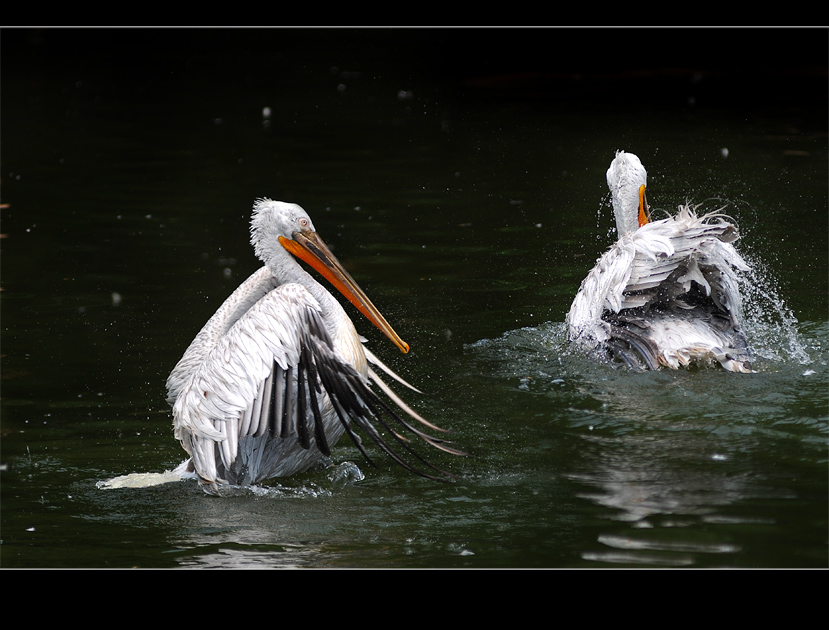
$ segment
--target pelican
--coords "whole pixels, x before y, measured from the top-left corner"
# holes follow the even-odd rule
[[[731,243],[740,238],[737,228],[719,211],[698,217],[695,210],[700,206],[681,205],[677,215],[652,222],[646,196],[647,172],[635,154],[618,151],[606,174],[619,238],[597,262],[582,283],[566,317],[569,340],[588,350],[616,357],[638,369],[677,368],[691,364],[719,364],[731,372],[751,372],[748,344],[742,329],[742,304],[737,273],[750,269]]]
[[[456,454],[464,454],[407,422],[372,390],[372,385],[386,394],[401,409],[430,428],[442,432],[405,404],[379,377],[372,365],[414,390],[367,349],[339,301],[297,263],[295,256],[308,263],[337,288],[405,354],[409,349],[319,237],[308,214],[299,205],[262,198],[255,201],[251,223],[251,244],[264,264],[229,296],[192,342],[167,379],[168,401],[172,407],[175,436],[191,457],[176,470],[195,473],[205,493],[222,494],[227,487],[251,485],[268,478],[286,476],[307,470],[326,456],[345,432],[373,465],[355,429],[360,429],[397,463],[426,478],[444,480],[453,476],[426,463],[410,446],[407,438],[390,428],[394,422],[432,446]],[[408,457],[401,456],[376,429],[374,422],[386,428]],[[425,472],[409,462],[414,457],[433,472]]]

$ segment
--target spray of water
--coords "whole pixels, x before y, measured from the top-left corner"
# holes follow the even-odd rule
[[[765,264],[754,256],[742,254],[751,269],[740,274],[741,291],[745,316],[744,328],[754,355],[760,358],[775,361],[784,361],[793,360],[803,364],[812,363],[798,332],[798,321],[777,291],[773,274]]]

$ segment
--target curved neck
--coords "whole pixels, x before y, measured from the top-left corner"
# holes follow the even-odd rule
[[[620,238],[638,229],[638,194],[634,197],[630,195],[623,197],[614,194],[612,201],[619,239]]]
[[[622,151],[618,151],[606,174],[606,180],[612,196],[612,204],[616,221],[619,239],[639,228],[639,194],[640,188],[647,185],[647,172],[636,155]]]
[[[296,283],[305,287],[317,301],[322,309],[322,315],[326,325],[330,327],[337,319],[333,314],[341,312],[344,314],[344,309],[334,296],[319,282],[301,266],[299,262],[288,252],[279,246],[265,262],[267,267],[280,284],[289,283]]]

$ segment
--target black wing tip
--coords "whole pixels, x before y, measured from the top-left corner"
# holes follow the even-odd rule
[[[300,371],[309,382],[302,389],[307,391],[311,409],[314,414],[316,433],[323,430],[316,393],[324,389],[332,403],[337,416],[349,437],[372,466],[379,468],[369,455],[353,427],[352,423],[369,436],[390,459],[405,469],[419,476],[436,481],[449,482],[460,478],[431,464],[408,444],[408,440],[395,431],[390,425],[396,423],[434,448],[459,456],[467,456],[464,452],[448,445],[449,441],[423,433],[403,419],[373,391],[352,366],[344,362],[333,352],[331,339],[316,312],[308,312],[308,323],[300,354]],[[389,432],[400,447],[428,470],[424,470],[399,454],[378,431],[375,422]],[[327,442],[324,435],[315,439],[318,449],[327,448]],[[447,433],[450,431],[436,427],[439,431]]]

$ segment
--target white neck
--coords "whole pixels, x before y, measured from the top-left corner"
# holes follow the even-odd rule
[[[638,229],[639,201],[639,188],[647,183],[647,172],[637,156],[623,151],[618,151],[606,174],[607,183],[612,195],[612,204],[616,221],[619,238]]]
[[[264,262],[280,284],[289,283],[296,283],[305,287],[319,303],[323,312],[323,318],[328,324],[335,319],[329,316],[344,310],[340,304],[323,285],[304,269],[298,261],[286,250],[279,245],[268,252],[269,256]]]
[[[619,238],[638,229],[638,212],[639,208],[638,193],[637,189],[635,198],[629,194],[623,197],[618,197],[614,194],[612,202],[617,228]]]

